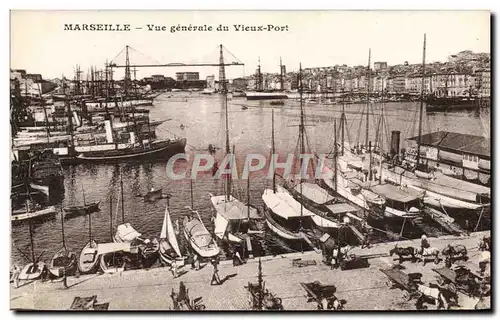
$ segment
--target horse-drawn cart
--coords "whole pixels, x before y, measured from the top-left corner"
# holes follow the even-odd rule
[[[253,310],[283,310],[282,302],[281,298],[276,297],[275,295],[271,293],[265,288],[265,284],[260,285],[259,283],[253,284],[248,282],[248,286],[244,287],[250,292],[250,305]]]
[[[317,304],[317,310],[342,310],[346,300],[339,300],[335,295],[336,289],[336,285],[322,285],[319,281],[315,281],[310,283],[300,283],[307,293],[307,302],[315,301]]]
[[[422,273],[413,273],[407,274],[400,270],[395,268],[391,268],[389,269],[380,269],[380,271],[386,275],[390,279],[387,281],[387,285],[392,288],[396,288],[400,289],[404,291],[403,297],[407,300],[411,300],[413,298],[418,298],[421,294],[418,290],[417,282],[421,282]]]
[[[486,282],[484,278],[474,273],[464,266],[458,266],[452,269],[444,267],[436,269],[431,269],[435,272],[438,273],[440,277],[438,281],[439,285],[447,284],[450,289],[450,291],[461,292],[469,296],[480,297],[488,295],[491,290],[490,284]]]
[[[446,267],[450,268],[454,262],[460,260],[467,261],[468,259],[467,250],[465,246],[461,245],[450,245],[449,243],[449,245],[445,247],[442,251],[442,253],[445,258],[445,263]]]

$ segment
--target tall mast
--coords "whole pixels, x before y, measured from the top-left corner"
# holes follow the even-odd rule
[[[121,196],[121,200],[122,218],[122,223],[126,222],[125,221],[124,208],[124,200],[123,183],[122,174],[120,170],[120,184]]]
[[[129,49],[129,48],[128,44],[127,46],[126,44],[126,64],[125,69],[124,88],[124,95],[126,99],[128,96],[128,91],[129,83],[131,78],[130,71]]]
[[[275,149],[274,134],[274,107],[272,110],[272,122],[271,145],[271,149],[272,149],[271,153],[271,157],[273,157],[275,153]],[[273,169],[273,193],[276,193],[276,177],[274,166],[274,161],[271,165],[273,166],[272,171]]]
[[[46,108],[45,107],[45,102],[42,96],[40,85],[38,85],[39,95],[41,99],[42,106],[44,114],[45,121],[46,123],[45,127],[47,135],[47,140],[50,144],[50,133],[48,117]]]
[[[32,261],[32,263],[35,263],[34,243],[33,238],[32,223],[32,219],[29,219],[29,225],[28,223],[29,229],[30,243],[31,247]],[[26,202],[26,209],[28,213],[29,211],[29,209],[28,202]]]
[[[283,71],[282,60],[280,56],[280,90],[284,90],[283,75]]]
[[[250,218],[250,175],[248,172],[247,183],[247,216],[249,220]]]
[[[260,62],[260,57],[258,57],[258,62],[257,79],[257,91],[261,91],[263,88],[262,78]]]
[[[420,161],[420,149],[421,143],[422,127],[423,115],[424,91],[425,69],[426,46],[426,34],[424,33],[423,51],[422,68],[422,81],[421,88],[420,103],[419,124],[418,135],[417,154],[416,161],[417,169]]]
[[[65,239],[64,226],[64,216],[62,207],[60,208],[61,218],[61,226],[62,236],[62,240],[63,248],[66,249]]]
[[[231,153],[229,142],[229,130],[228,111],[227,90],[227,86],[225,74],[225,70],[223,52],[223,47],[221,43],[220,47],[219,76],[219,81],[222,87],[221,93],[223,94],[223,100],[222,98],[223,105],[222,105],[225,116],[225,124],[226,146],[226,155],[230,155]],[[226,189],[226,201],[229,201],[230,197],[231,189],[231,176],[227,174],[226,180],[227,178]]]
[[[65,102],[67,107],[67,115],[68,125],[68,129],[70,136],[71,147],[73,148],[74,146],[74,137],[73,132],[74,128],[73,127],[72,115],[70,103],[66,98]]]
[[[380,140],[380,145],[379,152],[380,160],[379,158],[380,164],[380,166],[379,181],[381,185],[383,181],[382,174],[382,165],[383,159],[382,155],[383,151],[383,140],[382,135],[383,137],[384,120],[383,115],[385,103],[384,98],[384,89],[383,80],[382,82],[382,94],[381,98],[382,102],[381,107],[381,118],[379,134]]]
[[[334,190],[336,193],[337,189],[337,133],[336,118],[334,118]]]
[[[113,202],[112,198],[112,194],[110,194],[110,237],[113,238],[113,205],[112,207]]]
[[[342,99],[342,112],[340,122],[341,120],[341,143],[342,141],[341,151],[342,157],[344,154],[344,150],[345,146],[344,138],[345,122],[345,108],[344,99]]]
[[[301,62],[299,65],[299,77],[300,81],[299,83],[300,105],[300,116],[299,135],[301,152],[301,156],[305,154],[304,133],[304,125],[303,121],[304,116],[303,107],[303,88],[302,73]],[[302,174],[301,169],[302,171],[302,165],[303,161],[301,158],[300,165],[299,173],[300,175],[300,192],[302,196],[302,186],[303,188]],[[303,215],[303,206],[301,201],[300,212],[301,210],[301,218]],[[300,229],[302,232],[302,218],[300,221]],[[301,245],[301,252],[302,250],[302,243]]]
[[[92,233],[91,229],[92,231],[91,222],[91,215],[90,210],[88,214],[89,222],[89,241],[92,241]]]
[[[370,96],[369,98],[370,92],[370,82],[371,73],[370,69],[371,63],[371,47],[369,50],[369,54],[367,72],[367,95],[366,102],[367,106],[366,113],[366,125],[365,142],[365,146],[367,146],[369,141],[368,142],[369,128],[369,102]]]
[[[191,203],[191,207],[194,211],[194,204],[193,189],[193,182],[191,177],[190,180],[190,189]]]

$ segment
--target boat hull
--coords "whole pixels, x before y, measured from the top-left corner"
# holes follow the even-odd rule
[[[284,94],[285,93],[273,92],[245,92],[246,99],[249,100],[273,100],[288,99],[288,95]]]
[[[99,207],[100,201],[85,206],[64,208],[65,216],[65,218],[76,217],[76,216],[85,215],[98,211],[99,211]]]
[[[42,262],[38,262],[34,264],[30,263],[23,267],[18,277],[18,280],[24,281],[28,281],[37,280],[41,278],[46,268],[46,264]]]
[[[189,243],[191,247],[200,257],[207,258],[211,258],[217,256],[220,252],[220,250],[215,241],[213,238],[212,241],[214,242],[214,246],[208,248],[206,247],[200,247],[200,246],[196,244],[196,242],[190,234],[186,229],[186,219],[184,222],[184,226],[183,231],[185,238]],[[201,221],[198,220],[198,221],[201,225]],[[207,233],[208,235],[208,231],[206,231]],[[203,228],[205,228],[204,225]]]
[[[266,210],[264,210],[265,217],[266,219],[266,223],[270,230],[281,238],[288,240],[294,240],[298,241],[303,240],[303,238],[302,234],[288,230],[283,227],[276,222],[272,217],[272,213],[271,215],[272,210],[266,207]]]
[[[80,254],[78,261],[78,268],[79,272],[83,274],[87,274],[94,273],[97,269],[100,259],[99,259],[97,242],[95,240],[91,240],[85,245]]]
[[[77,269],[77,257],[75,253],[64,248],[61,248],[53,257],[49,265],[48,269],[51,275],[57,278],[61,277],[65,275],[69,276],[74,275]]]
[[[17,214],[13,214],[11,217],[11,221],[19,221],[23,220],[39,218],[54,215],[57,211],[55,207],[54,206],[50,206],[50,207],[41,210],[30,212],[25,212]]]
[[[139,148],[119,150],[113,150],[113,152],[105,151],[107,152],[88,152],[82,153],[75,158],[70,158],[62,161],[65,163],[69,163],[73,162],[80,163],[111,163],[146,160],[166,160],[171,156],[178,153],[185,153],[186,139],[181,139],[159,143],[148,149]]]

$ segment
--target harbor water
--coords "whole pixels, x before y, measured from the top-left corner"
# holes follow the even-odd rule
[[[191,206],[190,185],[189,180],[168,180],[165,163],[150,163],[107,165],[78,165],[64,168],[64,195],[62,206],[80,205],[84,202],[100,201],[100,211],[92,214],[92,237],[99,242],[111,242],[111,234],[122,221],[120,190],[120,173],[123,181],[124,217],[142,235],[159,237],[167,198],[151,203],[144,202],[141,196],[152,188],[163,188],[163,193],[171,195],[169,202],[172,220],[180,219],[190,211],[185,206]],[[248,101],[244,98],[233,98],[228,101],[230,141],[234,145],[240,173],[247,153],[269,155],[271,142],[271,113],[274,108],[276,150],[281,154],[294,152],[297,142],[300,114],[299,101],[289,100],[282,106],[271,106],[268,101]],[[157,128],[157,136],[162,139],[175,135],[188,138],[186,150],[189,154],[206,153],[209,143],[224,149],[224,130],[220,96],[183,92],[179,93],[165,93],[155,99],[153,107],[149,107],[151,120],[170,119]],[[469,112],[424,114],[422,133],[448,131],[490,137],[490,109],[482,109],[480,114]],[[317,153],[328,153],[332,151],[334,135],[333,119],[341,117],[342,105],[305,103],[307,137],[310,149]],[[418,134],[418,114],[419,102],[393,102],[384,104],[384,113],[388,130],[401,130],[401,142]],[[33,232],[35,255],[46,261],[62,246],[60,215],[56,215],[52,220],[33,222]],[[220,195],[223,191],[221,182],[212,178],[210,174],[204,174],[193,182],[193,206],[199,212],[209,230],[213,229],[212,217],[213,213],[209,193]],[[367,105],[350,104],[345,106],[348,133],[345,138],[352,143],[364,142],[366,129],[366,116],[362,112]],[[67,247],[79,252],[88,240],[88,217],[82,216],[65,220],[65,238]],[[12,263],[23,264],[27,262],[20,251],[29,253],[29,229],[27,223],[12,224]],[[309,248],[292,247],[269,232],[260,235],[261,254],[276,254],[298,251]],[[260,209],[264,206],[261,197],[264,189],[273,183],[262,173],[258,172],[251,176],[250,189],[251,203]],[[369,137],[376,137],[381,104],[373,104],[369,110]],[[246,201],[246,181],[241,180],[236,183],[235,196]],[[388,148],[390,132],[382,134],[384,148]],[[179,162],[180,169],[187,166],[187,162]],[[430,228],[438,236],[440,228]],[[180,234],[181,245],[187,245]]]

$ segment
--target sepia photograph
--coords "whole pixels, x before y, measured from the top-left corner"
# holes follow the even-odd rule
[[[17,311],[345,311],[491,311],[491,183],[491,29],[492,15],[489,10],[442,11],[288,11],[114,10],[102,11],[10,10],[10,18],[10,294],[10,309]]]

